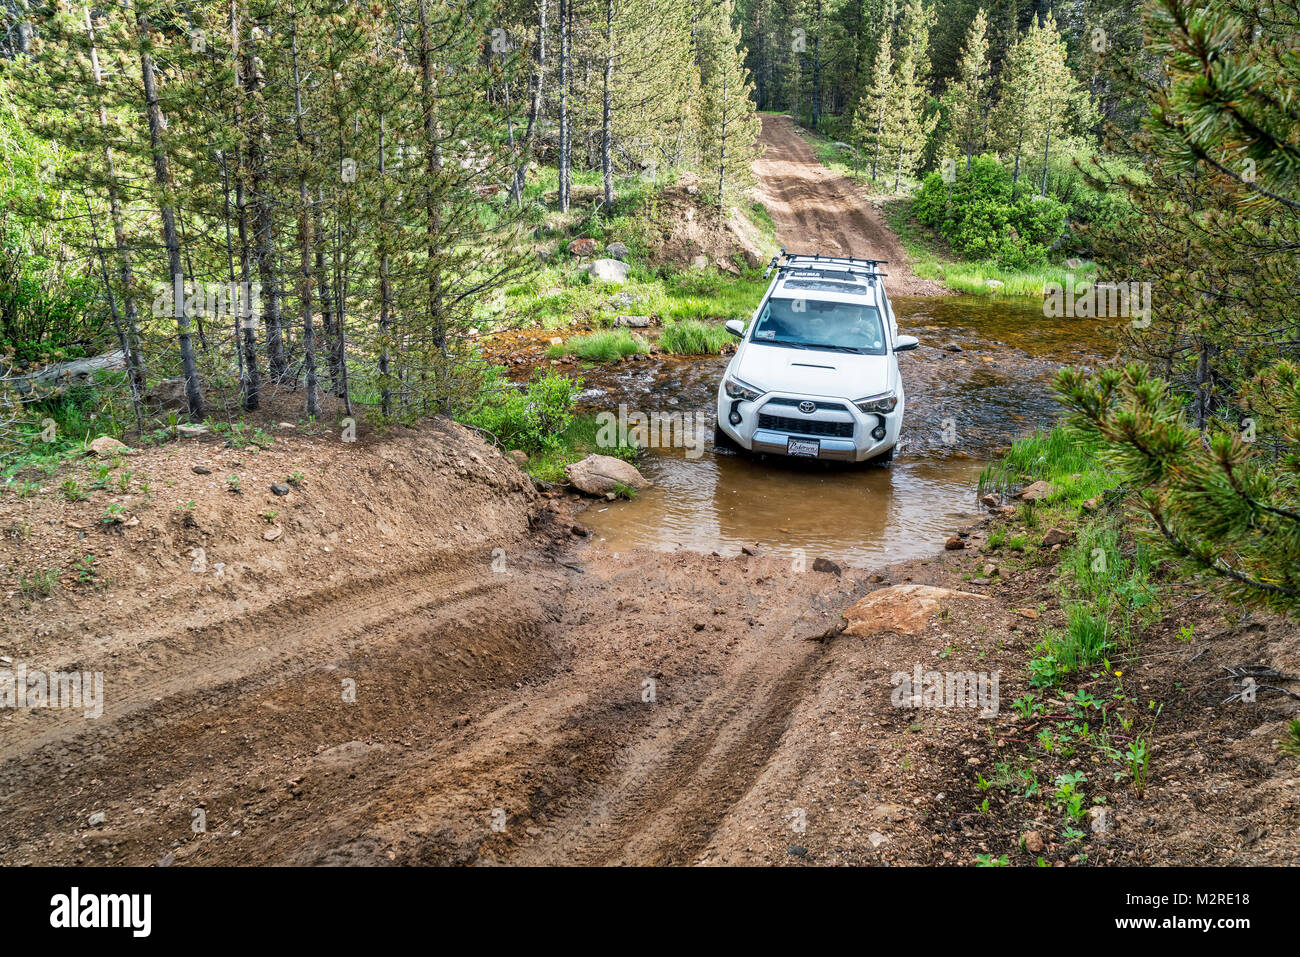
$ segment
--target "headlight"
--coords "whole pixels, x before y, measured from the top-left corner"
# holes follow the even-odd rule
[[[855,400],[854,404],[862,411],[866,413],[890,413],[897,407],[897,397],[893,392]]]
[[[762,391],[740,380],[728,376],[724,381],[724,389],[729,398],[747,401],[754,401],[761,397]]]

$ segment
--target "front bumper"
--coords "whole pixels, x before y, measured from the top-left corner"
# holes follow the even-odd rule
[[[720,384],[718,392],[717,419],[719,427],[742,448],[759,453],[788,455],[788,439],[816,439],[820,444],[818,460],[862,462],[886,452],[898,442],[905,401],[901,394],[896,409],[887,414],[861,412],[848,400],[834,397],[797,395],[777,392],[767,393],[752,402],[731,399]],[[800,407],[800,402],[813,402],[814,410],[806,413]],[[884,438],[876,439],[871,433],[878,427],[884,427]],[[733,411],[739,416],[740,422],[731,422]]]

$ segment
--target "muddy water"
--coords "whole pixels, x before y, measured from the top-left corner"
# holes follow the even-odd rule
[[[641,412],[706,411],[709,431],[702,456],[692,458],[681,449],[651,449],[638,465],[656,485],[629,502],[603,503],[587,509],[582,518],[593,530],[598,547],[619,551],[642,548],[735,554],[743,544],[757,543],[777,552],[803,549],[808,562],[819,555],[863,568],[931,553],[976,512],[975,481],[994,451],[1020,434],[1053,419],[1059,410],[1050,393],[1051,376],[1062,364],[1092,364],[1108,353],[1109,329],[1088,320],[1044,319],[1040,306],[960,297],[895,299],[900,331],[918,336],[923,344],[917,351],[899,356],[908,401],[900,445],[891,466],[853,466],[714,452],[711,442],[715,392],[728,358],[688,361],[664,359],[625,364],[608,373],[589,373],[584,405],[593,410],[614,409],[620,401]]]

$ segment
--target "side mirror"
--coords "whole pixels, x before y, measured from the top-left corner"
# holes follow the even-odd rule
[[[727,321],[724,328],[729,333],[739,339],[744,338],[745,326],[741,320],[733,319]]]
[[[913,350],[918,347],[919,341],[916,337],[908,335],[901,335],[896,338],[894,349],[895,352],[900,352]]]

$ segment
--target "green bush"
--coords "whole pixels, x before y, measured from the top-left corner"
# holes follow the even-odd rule
[[[556,448],[573,418],[573,408],[583,381],[551,372],[536,377],[521,389],[506,382],[503,369],[495,366],[486,377],[479,406],[460,415],[462,421],[491,433],[507,448],[520,449],[531,455]]]
[[[969,170],[959,165],[955,183],[947,184],[938,172],[930,173],[925,179],[913,202],[912,210],[920,222],[935,229],[960,254],[976,259],[991,259],[1008,268],[1020,268],[1045,263],[1048,247],[1062,235],[1068,210],[1065,205],[1053,198],[1031,196],[1027,184],[1020,185],[1021,195],[1015,195],[1010,173],[991,156],[975,158]]]

